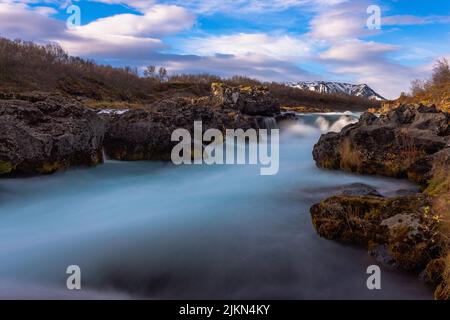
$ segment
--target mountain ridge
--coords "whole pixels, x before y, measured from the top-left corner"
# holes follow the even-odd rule
[[[363,97],[373,100],[382,101],[386,101],[386,99],[376,92],[366,84],[352,84],[340,82],[324,81],[301,81],[297,82],[292,82],[287,84],[292,87],[315,92],[331,94],[336,93],[344,94],[352,96]]]

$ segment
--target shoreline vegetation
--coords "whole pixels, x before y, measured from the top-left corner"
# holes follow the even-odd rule
[[[40,46],[31,42],[17,40],[13,41],[0,37],[0,98],[22,97],[24,99],[39,99],[39,97],[57,94],[78,99],[91,108],[115,109],[119,108],[134,109],[144,108],[168,98],[197,98],[208,96],[212,83],[223,83],[229,86],[266,86],[271,93],[285,108],[311,108],[315,110],[354,111],[363,111],[369,108],[380,109],[380,102],[358,97],[339,94],[323,94],[294,88],[280,83],[272,82],[263,83],[257,80],[241,76],[235,76],[228,79],[224,79],[210,74],[182,74],[169,76],[166,69],[149,66],[142,72],[143,76],[139,76],[138,69],[130,67],[115,68],[110,66],[100,65],[93,61],[70,56],[60,47],[56,45]]]
[[[319,235],[329,239],[365,245],[378,260],[406,271],[421,273],[423,279],[436,286],[436,299],[450,299],[450,255],[448,237],[450,226],[450,126],[449,97],[450,70],[446,60],[439,60],[431,79],[425,82],[413,82],[412,93],[383,104],[358,97],[314,93],[275,83],[264,83],[244,77],[225,79],[210,75],[182,75],[168,76],[165,70],[148,67],[141,78],[136,69],[101,66],[92,61],[68,56],[60,47],[53,45],[43,47],[28,42],[0,39],[0,125],[2,129],[0,140],[0,177],[48,174],[74,166],[93,166],[103,163],[105,154],[112,159],[124,161],[145,160],[169,160],[172,148],[171,133],[179,127],[192,132],[194,121],[202,121],[204,129],[264,129],[276,123],[296,120],[295,112],[373,111],[364,113],[358,123],[346,126],[341,132],[323,135],[312,153],[319,168],[410,179],[422,187],[421,193],[389,198],[370,194],[337,195],[311,207],[312,222]],[[128,109],[125,113],[98,113],[105,109]]]

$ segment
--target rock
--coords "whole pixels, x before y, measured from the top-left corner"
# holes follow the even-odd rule
[[[247,86],[231,87],[221,83],[213,83],[211,91],[212,100],[215,104],[231,109],[236,110],[244,114],[251,115],[269,116],[270,117],[280,113],[280,106],[278,102],[269,91],[267,87],[261,86]]]
[[[368,196],[383,197],[376,189],[368,185],[361,183],[354,183],[349,185],[341,187],[342,189],[341,194],[349,196]]]
[[[432,108],[416,108],[409,106],[402,106],[378,118],[365,113],[359,123],[347,126],[339,133],[331,133],[322,136],[314,148],[313,156],[318,166],[322,168],[333,169],[340,169],[365,174],[373,174],[397,177],[403,177],[408,176],[410,169],[418,162],[446,147],[449,143],[450,135],[449,128],[450,114],[439,112]]]
[[[176,98],[163,100],[143,110],[132,110],[123,114],[108,115],[109,123],[104,143],[107,156],[113,159],[122,160],[170,160],[171,152],[176,142],[171,142],[171,135],[174,130],[181,128],[186,129],[193,134],[194,121],[202,121],[203,132],[211,128],[218,129],[224,133],[228,129],[272,129],[277,127],[277,119],[271,117],[279,112],[278,104],[266,89],[258,87],[229,87],[222,84],[212,84],[211,97],[206,97],[195,99]]]
[[[297,123],[298,119],[297,115],[293,112],[285,112],[275,116],[275,119],[279,126],[279,127],[284,128],[285,128],[293,124]]]
[[[256,129],[264,125],[263,117],[254,117],[240,114],[232,110],[217,109],[207,105],[208,100],[186,99],[179,98],[160,101],[146,110],[132,110],[123,114],[110,115],[108,128],[105,137],[105,152],[109,158],[119,160],[170,160],[172,148],[178,142],[171,142],[171,136],[173,131],[180,128],[187,129],[193,137],[194,121],[202,121],[203,132],[211,128],[220,129],[223,133],[227,129],[234,129],[241,128],[245,130],[252,128]]]
[[[435,233],[437,224],[433,217],[425,214],[425,208],[430,206],[430,200],[426,195],[416,196],[409,196],[385,199],[377,197],[363,196],[348,196],[342,195],[329,198],[311,208],[312,221],[319,235],[328,239],[350,243],[370,246],[372,251],[374,247],[385,246],[389,258],[400,268],[405,270],[416,271],[422,270],[431,259],[437,256],[436,245],[439,240]]]
[[[120,115],[115,115],[111,117],[105,137],[104,147],[106,155],[111,159],[122,160],[169,160],[171,151],[173,146],[171,140],[171,132],[170,127],[166,126],[155,117],[154,114],[141,110],[133,110]]]
[[[371,197],[354,197],[342,196],[329,198],[311,208],[313,222],[319,234],[329,239],[369,245],[370,252],[377,257],[402,269],[419,272],[427,267],[422,276],[430,282],[438,284],[435,295],[439,299],[450,299],[450,254],[446,255],[450,244],[447,235],[450,231],[449,219],[450,215],[450,149],[450,114],[438,111],[434,106],[429,107],[422,105],[402,105],[392,110],[389,110],[378,118],[366,112],[357,124],[348,125],[341,132],[323,135],[314,148],[313,155],[319,168],[339,169],[366,174],[373,174],[396,177],[405,177],[420,184],[423,192],[394,198],[378,199]]]
[[[301,191],[306,195],[314,195],[315,197],[320,196],[340,195],[357,196],[368,196],[383,197],[375,188],[369,185],[361,183],[354,183],[350,184],[333,186],[329,186],[316,188],[305,188]]]
[[[381,245],[374,243],[369,243],[369,254],[377,261],[385,266],[396,268],[398,267],[395,260],[392,256],[387,245]]]
[[[446,264],[446,262],[444,258],[439,258],[433,260],[429,262],[425,270],[420,274],[420,278],[427,283],[434,285],[439,285],[443,280],[443,275],[445,270]]]
[[[0,125],[2,132],[0,139],[0,173],[23,174],[47,174],[73,166],[84,165],[95,165],[103,161],[102,152],[102,145],[105,128],[105,123],[96,113],[86,108],[76,101],[54,96],[38,102],[14,100],[0,100]]]

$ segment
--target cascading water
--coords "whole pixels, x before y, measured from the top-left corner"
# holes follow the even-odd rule
[[[278,129],[278,126],[276,121],[275,118],[271,117],[267,117],[265,118],[264,119],[264,129],[268,129],[269,130],[274,129]]]

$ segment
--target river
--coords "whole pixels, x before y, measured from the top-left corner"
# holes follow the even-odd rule
[[[418,280],[416,276],[382,267],[382,290],[371,291],[366,288],[367,267],[377,263],[364,248],[348,246],[325,240],[317,236],[312,226],[309,211],[310,206],[331,194],[333,187],[358,182],[376,187],[379,192],[388,195],[399,189],[408,189],[414,187],[405,181],[320,170],[316,168],[311,155],[312,147],[323,131],[338,129],[349,120],[343,114],[301,115],[301,120],[281,135],[280,170],[276,176],[260,176],[258,166],[178,166],[157,162],[128,162],[106,161],[103,166],[75,169],[49,176],[0,180],[0,298],[120,299],[137,298],[160,299],[432,299],[432,290]],[[81,269],[82,291],[69,291],[66,287],[66,267],[77,264]]]

